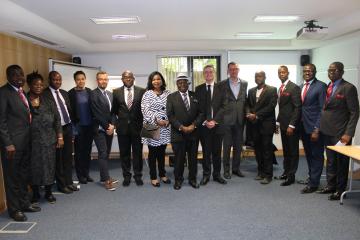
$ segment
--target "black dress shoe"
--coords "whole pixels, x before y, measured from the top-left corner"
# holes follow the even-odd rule
[[[50,204],[54,204],[56,201],[56,199],[52,193],[51,194],[47,194],[46,193],[45,198]]]
[[[209,176],[204,176],[200,182],[200,185],[205,185],[209,182],[210,178]]]
[[[162,177],[161,181],[165,184],[171,184],[171,180],[168,178],[167,177],[165,181]]]
[[[231,176],[229,172],[225,172],[224,174],[224,178],[227,179],[231,179]]]
[[[15,221],[19,222],[23,222],[27,221],[27,217],[26,216],[23,212],[19,211],[15,211],[14,213],[10,214],[10,217],[14,219]]]
[[[87,176],[86,179],[87,182],[94,182],[94,180],[89,176]]]
[[[216,177],[213,178],[214,181],[219,183],[222,184],[227,184],[227,181],[220,176]]]
[[[189,183],[189,185],[196,189],[198,189],[200,187],[198,183],[194,180],[190,180]]]
[[[260,183],[266,185],[264,184],[269,184],[272,180],[272,176],[271,178],[263,178],[260,182]]]
[[[122,185],[125,187],[129,186],[131,181],[131,179],[129,178],[125,178],[123,181]]]
[[[339,200],[340,200],[342,192],[334,192],[336,193],[332,193],[328,198],[328,200],[332,201]]]
[[[73,193],[73,191],[67,187],[63,187],[65,188],[58,188],[59,192],[61,192],[65,194],[69,194]]]
[[[83,177],[79,177],[78,179],[80,184],[87,184],[88,180],[87,182],[87,178]]]
[[[287,175],[285,174],[283,174],[279,176],[275,176],[274,179],[279,180],[286,180],[287,179]]]
[[[305,194],[312,193],[316,191],[317,191],[318,187],[313,187],[307,186],[300,191],[302,193],[300,194]]]
[[[294,183],[295,183],[295,179],[293,178],[287,178],[285,181],[280,184],[280,186],[288,186]]]
[[[175,181],[174,188],[176,190],[180,190],[182,185],[181,181]]]
[[[243,177],[241,178],[245,177],[243,173],[239,170],[235,171],[232,172],[232,173],[237,176],[239,177]]]
[[[142,186],[144,184],[142,179],[140,178],[135,178],[135,182],[137,186]]]
[[[23,209],[23,212],[40,212],[41,210],[41,208],[39,206],[32,204],[30,205],[26,208]]]
[[[322,194],[328,194],[335,193],[335,190],[328,187],[325,187],[315,192]]]
[[[67,186],[70,190],[75,191],[79,191],[78,187],[74,184],[69,185]]]

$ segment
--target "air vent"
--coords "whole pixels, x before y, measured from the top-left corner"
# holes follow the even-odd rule
[[[30,34],[25,32],[16,31],[16,33],[27,37],[43,43],[53,46],[58,46],[58,44],[44,39]]]

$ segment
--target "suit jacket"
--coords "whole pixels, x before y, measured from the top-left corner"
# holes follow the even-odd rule
[[[254,127],[258,127],[261,134],[273,134],[275,130],[276,125],[275,114],[275,108],[277,104],[277,92],[276,88],[271,86],[265,85],[259,97],[258,102],[256,102],[256,98],[257,86],[249,90],[248,95],[246,107],[246,113],[252,113],[256,114],[257,118],[254,122],[247,122]]]
[[[224,80],[219,83],[221,90],[221,91],[224,95],[225,101],[225,106],[223,120],[223,124],[226,125],[233,125],[238,124],[242,126],[244,125],[245,121],[245,106],[247,94],[247,87],[248,83],[244,80],[240,80],[240,90],[238,95],[237,98],[236,98],[231,90],[230,85],[230,79],[225,79],[227,80]]]
[[[24,150],[29,148],[30,140],[30,124],[29,111],[25,105],[22,101],[17,91],[8,83],[0,88],[0,144],[1,148],[5,148],[5,147],[10,145],[14,145],[16,150]],[[28,100],[29,105],[30,107],[30,103]]]
[[[60,94],[61,94],[65,101],[66,107],[68,111],[71,121],[74,122],[75,120],[75,119],[71,106],[70,100],[68,94],[68,92],[62,89],[59,89]],[[51,101],[57,106],[56,102],[49,87],[45,89],[42,94],[43,97]]]
[[[72,121],[75,125],[76,124],[80,121],[80,116],[78,111],[77,110],[77,103],[76,92],[75,88],[72,88],[68,93],[69,98],[72,111],[74,118]],[[86,87],[85,86],[85,90],[87,91],[89,97],[90,103],[91,105],[91,89]]]
[[[175,91],[177,92],[172,93],[168,96],[166,105],[167,113],[168,118],[171,125],[171,142],[179,142],[191,139],[191,140],[195,140],[197,136],[197,130],[196,130],[189,134],[185,134],[179,130],[181,125],[186,126],[190,126],[193,122],[196,127],[200,127],[204,120],[205,120],[203,112],[201,108],[198,100],[196,97],[194,92],[188,91],[189,95],[190,103],[190,109],[188,112],[185,106],[183,99],[179,91]]]
[[[225,96],[222,92],[220,87],[218,83],[214,83],[212,99],[211,100],[212,113],[213,119],[218,123],[216,124],[221,125],[223,122],[223,116],[225,109]],[[208,111],[206,99],[206,95],[207,91],[206,87],[206,83],[203,83],[195,88],[195,91],[196,99],[198,99],[200,108],[201,109],[203,110],[204,117],[208,116]],[[218,127],[217,130],[219,129]]]
[[[130,128],[132,128],[134,134],[139,135],[142,128],[143,122],[143,118],[141,110],[141,101],[142,97],[145,92],[145,89],[135,86],[134,87],[134,91],[133,102],[131,107],[129,110],[126,104],[124,90],[124,85],[123,87],[118,88],[113,91],[113,103],[111,113],[117,116],[116,126],[116,130],[118,135],[124,135],[128,134]]]
[[[304,100],[302,104],[302,118],[303,129],[307,134],[311,134],[315,128],[320,129],[320,123],[321,113],[326,96],[326,90],[327,88],[324,82],[320,81],[315,78],[309,87]],[[303,83],[300,87],[302,89],[304,85]]]
[[[355,131],[359,116],[359,106],[358,95],[356,87],[352,84],[342,79],[333,95],[327,103],[325,103],[321,114],[320,125],[320,130],[323,134],[340,138],[342,135],[346,134],[353,137],[355,133]]]
[[[111,111],[108,100],[107,99],[99,88],[97,88],[91,91],[91,109],[93,117],[94,125],[94,130],[98,130],[100,125],[104,130],[108,129],[109,125],[110,124],[114,124],[115,122],[115,117],[111,112]],[[111,92],[106,90],[106,92],[108,96],[111,103],[112,105],[113,101],[113,96]]]
[[[279,111],[278,115],[277,120],[280,124],[280,128],[281,130],[285,130],[287,129],[289,125],[295,126],[296,130],[298,128],[299,122],[301,115],[301,90],[299,86],[294,83],[290,81],[289,81],[286,86],[282,93],[280,94],[279,99]]]

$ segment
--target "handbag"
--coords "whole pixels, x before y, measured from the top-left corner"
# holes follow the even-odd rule
[[[145,123],[142,128],[140,135],[141,137],[145,138],[149,138],[155,140],[159,140],[160,138],[160,130],[159,126],[151,124]]]

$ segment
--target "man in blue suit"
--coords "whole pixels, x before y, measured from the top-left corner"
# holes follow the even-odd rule
[[[326,84],[315,77],[316,73],[316,66],[313,64],[306,64],[303,69],[303,76],[304,82],[301,86],[302,90],[301,92],[302,106],[302,115],[300,123],[300,131],[308,165],[308,169],[309,179],[305,188],[300,191],[303,194],[315,192],[319,186],[321,174],[323,169],[324,155],[324,143],[323,138],[319,130],[321,112],[326,96]]]

